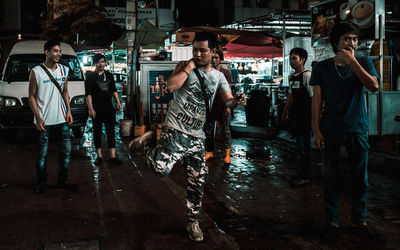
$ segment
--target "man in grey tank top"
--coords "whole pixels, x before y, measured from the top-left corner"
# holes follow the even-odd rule
[[[174,92],[174,99],[169,109],[163,126],[161,135],[155,148],[148,146],[154,137],[154,132],[150,131],[130,142],[135,148],[144,147],[147,164],[158,174],[162,176],[167,176],[177,161],[182,160],[188,178],[187,197],[187,210],[188,220],[186,228],[190,239],[196,241],[203,241],[203,235],[199,224],[203,193],[208,174],[208,169],[205,162],[205,153],[204,144],[205,136],[203,127],[206,120],[207,106],[211,107],[216,93],[221,96],[227,107],[234,109],[239,104],[245,105],[246,99],[245,94],[237,94],[233,96],[224,75],[219,71],[212,68],[211,63],[212,55],[216,47],[216,38],[212,33],[206,32],[196,33],[193,43],[193,58],[188,61],[179,62],[171,76],[167,81],[167,87],[170,92]],[[202,89],[201,77],[205,80]],[[199,76],[196,75],[195,69],[198,70]]]

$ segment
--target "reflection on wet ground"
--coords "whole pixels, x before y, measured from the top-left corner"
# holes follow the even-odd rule
[[[322,189],[320,181],[320,156],[318,151],[313,150],[313,166],[314,178],[312,187],[294,188],[290,186],[289,180],[297,175],[301,163],[294,143],[278,139],[263,140],[254,138],[248,139],[237,138],[232,141],[232,162],[230,166],[223,165],[223,154],[221,150],[217,150],[216,158],[208,163],[210,174],[207,189],[211,200],[209,205],[215,210],[211,212],[206,208],[209,213],[216,213],[217,223],[220,229],[231,235],[248,234],[248,239],[238,243],[245,248],[248,243],[257,248],[269,243],[276,249],[286,248],[311,249],[327,246],[340,249],[383,249],[381,239],[364,239],[356,238],[345,230],[336,243],[327,243],[321,240],[319,234],[324,221],[322,198]],[[393,178],[380,175],[372,172],[369,176],[370,183],[369,202],[369,218],[370,224],[381,236],[385,235],[389,239],[388,246],[393,238],[400,233],[399,223],[400,217],[400,183]],[[343,196],[340,200],[340,212],[341,224],[346,229],[349,223],[350,202],[347,197],[348,191],[343,187]],[[386,223],[392,223],[397,230],[387,233]],[[218,206],[222,215],[218,218]]]

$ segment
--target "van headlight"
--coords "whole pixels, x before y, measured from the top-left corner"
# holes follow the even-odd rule
[[[17,99],[12,97],[6,97],[2,96],[1,98],[0,96],[0,107],[14,107],[18,106],[19,103]]]
[[[72,105],[84,105],[86,104],[86,100],[85,96],[77,96],[73,98],[72,99],[71,101]]]

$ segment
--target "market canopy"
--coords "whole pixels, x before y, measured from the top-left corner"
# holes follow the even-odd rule
[[[282,57],[282,40],[260,33],[248,34],[249,33],[241,35],[235,39],[225,45],[226,51],[224,55],[225,58],[250,57],[253,58],[267,58]]]
[[[168,35],[163,31],[158,28],[146,20],[140,20],[137,25],[136,39],[135,44],[136,42],[136,47],[142,46],[143,48],[150,49],[157,49],[160,47],[164,46],[164,40]],[[122,37],[118,40],[113,42],[114,49],[127,49],[127,44],[126,31]]]
[[[199,26],[195,27],[184,27],[179,30],[176,35],[177,37],[177,41],[186,42],[190,42],[193,40],[195,32],[208,31],[220,36],[224,39],[226,44],[223,46],[226,50],[224,54],[224,58],[236,58],[240,57],[261,58],[265,58],[282,57],[282,40],[267,33],[259,31],[247,31],[205,26]]]

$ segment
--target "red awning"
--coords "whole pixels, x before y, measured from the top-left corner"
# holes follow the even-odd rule
[[[225,46],[226,50],[224,54],[224,58],[236,58],[240,57],[261,58],[267,58],[282,57],[282,48],[277,47],[273,46],[252,46],[240,44],[230,43]]]
[[[245,57],[258,58],[265,58],[282,57],[282,40],[269,36],[259,33],[255,33],[253,34],[242,34],[236,39],[232,41],[225,46],[227,52],[223,55],[226,58]]]
[[[225,38],[228,43],[223,47],[227,50],[224,53],[224,58],[236,58],[240,57],[259,58],[265,58],[282,57],[282,45],[283,43],[281,39],[271,36],[264,32],[258,31],[247,31],[204,26],[198,27],[184,27],[179,30],[179,32],[186,33],[204,31],[208,31],[213,33],[218,34]],[[194,38],[194,34],[192,34],[190,41]]]

